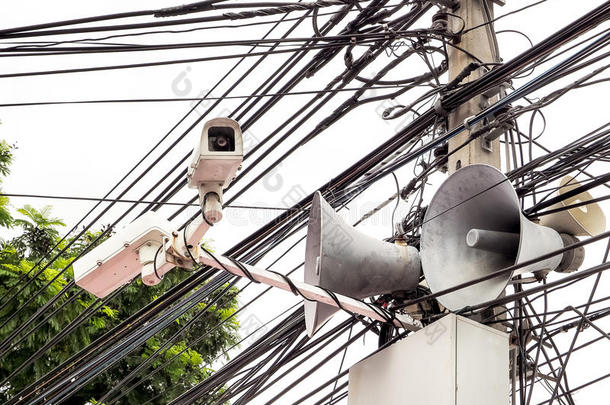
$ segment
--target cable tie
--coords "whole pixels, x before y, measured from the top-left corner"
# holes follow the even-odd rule
[[[218,2],[218,0],[208,0],[200,2],[165,8],[161,9],[154,13],[154,17],[158,18],[175,16],[187,14],[195,12],[214,10],[214,3]]]
[[[403,200],[407,200],[408,197],[413,191],[414,190],[418,180],[417,176],[411,180],[401,191],[400,196]]]

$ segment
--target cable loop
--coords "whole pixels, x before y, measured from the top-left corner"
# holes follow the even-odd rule
[[[254,278],[248,269],[241,263],[235,259],[230,257],[227,257],[235,266],[239,268],[250,281],[259,285],[260,281],[254,279]]]
[[[160,247],[157,250],[154,257],[153,264],[153,269],[155,274],[158,279],[162,280],[164,276],[160,275],[159,276],[158,270],[156,265],[156,261],[159,253],[163,248],[164,247],[163,242]]]

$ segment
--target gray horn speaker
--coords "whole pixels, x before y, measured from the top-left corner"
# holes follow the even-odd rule
[[[426,280],[433,293],[476,279],[501,269],[530,260],[563,247],[576,241],[573,236],[562,234],[551,228],[535,224],[523,216],[516,192],[505,175],[493,167],[476,163],[459,169],[442,184],[432,199],[425,216],[421,236],[421,261]],[[499,297],[512,277],[527,272],[545,273],[553,270],[562,271],[574,271],[582,262],[583,256],[579,254],[561,254],[516,270],[511,274],[506,274],[438,297],[438,301],[449,310],[458,310],[466,306],[479,304]]]
[[[600,206],[594,202],[586,205],[560,211],[552,214],[541,216],[540,221],[542,225],[550,227],[560,232],[564,232],[576,236],[592,236],[600,234],[604,232],[606,227],[606,218]],[[546,210],[551,210],[558,209],[575,204],[592,200],[593,196],[588,192],[583,192],[578,194],[553,205]],[[582,185],[570,176],[565,176],[561,181],[558,196],[560,196],[581,186]]]
[[[340,218],[329,204],[322,197],[318,191],[314,196],[308,224],[304,278],[305,283],[319,286],[340,294],[360,299],[380,294],[413,290],[418,286],[421,270],[420,260],[417,249],[409,246],[401,246],[378,240],[359,232]],[[305,301],[305,316],[307,332],[311,336],[338,310],[336,307],[316,302]]]

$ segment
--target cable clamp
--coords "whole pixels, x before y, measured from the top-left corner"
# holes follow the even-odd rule
[[[385,39],[389,39],[390,37],[389,33],[390,34],[394,37],[396,36],[396,33],[387,23],[383,23],[385,24],[382,24],[383,31],[386,33],[385,38]]]
[[[443,106],[443,98],[441,97],[435,102],[433,107],[435,112],[439,115],[446,117],[449,115],[449,111]]]
[[[466,130],[470,131],[472,129],[472,125],[475,125],[468,122],[477,116],[476,115],[472,115],[464,119],[463,124]]]

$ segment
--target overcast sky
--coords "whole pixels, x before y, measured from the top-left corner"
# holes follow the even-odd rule
[[[130,103],[0,108],[0,138],[17,145],[12,173],[2,184],[3,192],[102,198],[115,184],[189,109],[189,102],[170,103]],[[203,91],[211,88],[236,60],[228,60],[90,73],[0,79],[2,103],[69,100],[163,97],[200,97]],[[285,206],[295,192],[308,194],[387,139],[408,122],[404,120],[386,122],[380,119],[380,113],[389,103],[368,104],[353,112],[296,152],[275,171],[238,199],[236,203],[266,206]],[[541,140],[551,150],[566,144],[607,122],[607,83],[575,91],[544,110],[547,130]],[[186,1],[106,1],[4,2],[0,19],[4,28],[115,12],[171,6]],[[245,52],[247,47],[220,48],[52,57],[0,58],[0,70],[5,73],[186,58]],[[550,0],[522,13],[501,20],[495,25],[498,31],[516,29],[528,35],[536,43],[601,3],[597,1]],[[207,235],[218,252],[224,251],[271,219],[269,211],[250,211],[227,209],[225,219]],[[116,39],[128,43],[159,43],[261,38],[269,26],[248,28],[208,30],[193,33]],[[576,386],[608,372],[607,357],[610,352],[609,343],[599,343],[590,351],[577,352],[571,361],[570,384]],[[200,135],[202,123],[192,131],[123,198],[137,199],[183,156],[191,151]],[[247,136],[250,145],[264,138],[309,97],[289,96],[251,128]],[[65,220],[68,229],[81,220],[95,203],[76,201],[12,198],[12,206],[53,204],[55,215]],[[342,215],[351,223],[395,191],[394,179],[387,177],[367,191]],[[256,316],[256,322],[264,322],[298,300],[285,292],[274,290],[243,316]],[[358,229],[379,238],[390,236],[393,202],[372,219],[362,224]],[[285,55],[273,56],[232,94],[249,95],[270,72],[284,61]],[[516,33],[506,32],[498,35],[502,59],[507,60],[531,46],[525,38]],[[585,280],[572,288],[570,293],[555,294],[550,304],[553,309],[560,309],[571,303],[584,303],[592,283]],[[346,98],[347,93],[318,111],[314,118],[293,134],[287,144],[272,152],[271,157],[277,157]],[[319,74],[301,84],[296,90],[321,89],[341,69],[342,57],[338,57]],[[336,372],[339,366],[337,358],[286,399],[295,399]],[[610,387],[606,380],[575,396],[578,404],[598,404]],[[350,347],[345,364],[350,365],[376,346],[374,336],[368,336],[366,340]],[[302,261],[305,247],[302,243],[273,268],[285,272]],[[224,100],[208,117],[227,116],[242,100]],[[247,60],[211,95],[218,96],[254,62]],[[394,72],[392,78],[422,73],[424,65],[414,62]],[[602,252],[599,245],[588,249],[584,268],[600,263]],[[118,204],[94,226],[113,222],[128,205]],[[162,145],[163,150],[196,118],[192,113]],[[498,16],[532,2],[509,0],[504,8],[494,7]],[[402,187],[412,178],[414,167],[408,166],[396,172]],[[445,176],[435,174],[426,193],[427,200]],[[265,287],[248,287],[241,300],[246,302]],[[311,24],[303,24],[293,36],[312,36]],[[395,215],[398,220],[409,210],[411,201],[400,203]],[[185,202],[193,195],[193,191],[184,189],[172,201]],[[366,72],[369,76],[391,58],[384,56]],[[198,210],[193,206],[173,222],[177,225]],[[597,336],[590,329],[581,334],[583,342]],[[265,266],[281,253],[280,249],[260,263]],[[536,93],[543,96],[560,85],[555,84]],[[607,292],[610,284],[605,276],[599,290]],[[591,193],[595,196],[607,195],[606,189],[598,188]],[[288,23],[268,37],[278,39]],[[557,338],[565,348],[572,335]],[[399,102],[406,104],[414,97],[408,92]],[[159,212],[169,216],[175,209],[167,206]],[[429,26],[430,17],[424,17],[419,25]],[[126,223],[138,213],[137,209],[121,223]],[[610,323],[606,321],[598,324],[607,331]],[[516,88],[532,77],[514,82]],[[282,245],[287,247],[304,232]],[[576,79],[577,75],[560,82],[565,84]],[[538,69],[538,74],[559,60]],[[259,171],[255,170],[242,183],[248,181]],[[536,120],[535,129],[541,129],[541,121]],[[610,204],[606,203],[602,207],[609,213]],[[598,166],[594,170],[607,170],[607,166]],[[300,279],[303,273],[298,271],[293,276]],[[90,38],[105,36],[93,33]]]

